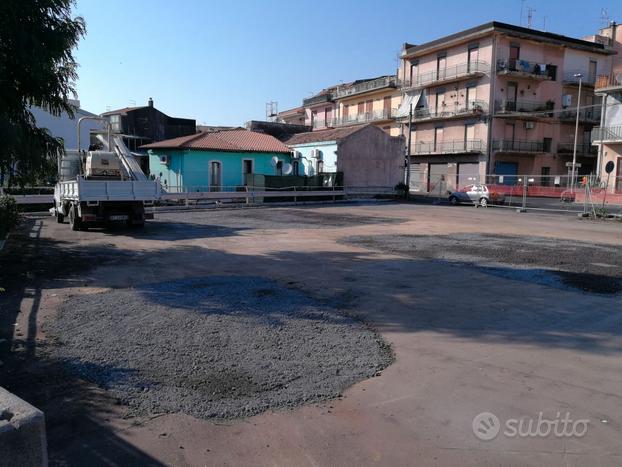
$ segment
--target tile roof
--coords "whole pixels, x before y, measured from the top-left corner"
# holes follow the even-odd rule
[[[290,146],[294,145],[318,142],[331,141],[338,141],[368,126],[370,126],[366,124],[357,125],[335,129],[329,129],[295,134],[284,142]]]
[[[144,149],[195,149],[213,151],[238,152],[266,152],[287,153],[292,152],[287,146],[272,136],[243,129],[235,129],[231,130],[224,130],[212,132],[205,132],[197,134],[175,138],[145,145],[140,148]]]

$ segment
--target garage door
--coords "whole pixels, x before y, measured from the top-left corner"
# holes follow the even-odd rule
[[[517,183],[518,167],[518,163],[510,162],[505,162],[497,161],[495,165],[495,174],[503,177],[498,179],[498,183],[508,185],[514,185]]]
[[[458,185],[457,189],[461,189],[465,186],[474,184],[479,182],[479,163],[458,163]]]
[[[425,191],[426,186],[423,172],[422,163],[410,164],[410,184],[409,182],[411,192],[420,192]]]
[[[430,163],[428,171],[428,192],[436,194],[442,195],[446,193],[447,181],[448,165],[445,163]]]

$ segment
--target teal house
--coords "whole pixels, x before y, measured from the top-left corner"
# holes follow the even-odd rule
[[[159,179],[164,189],[170,192],[199,191],[234,191],[245,184],[246,174],[275,175],[282,175],[284,167],[289,168],[291,161],[291,149],[272,136],[243,129],[229,129],[211,132],[205,132],[158,142],[142,146],[149,153],[149,170],[152,177]]]

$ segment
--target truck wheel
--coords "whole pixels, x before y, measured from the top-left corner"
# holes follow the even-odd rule
[[[81,230],[82,224],[81,220],[77,214],[77,210],[74,204],[70,207],[69,216],[69,220],[70,226],[72,231],[77,231]]]

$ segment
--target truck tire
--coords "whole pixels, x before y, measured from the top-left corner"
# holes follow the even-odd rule
[[[80,217],[78,216],[77,209],[74,204],[70,207],[69,214],[69,220],[70,226],[72,231],[78,231],[82,229],[82,223]]]

